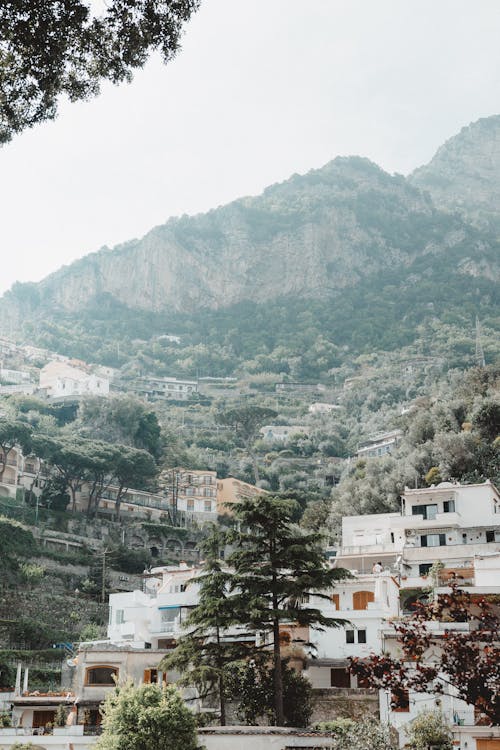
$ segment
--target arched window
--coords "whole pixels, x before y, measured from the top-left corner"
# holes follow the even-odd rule
[[[369,602],[374,602],[374,594],[369,591],[358,591],[353,593],[353,610],[363,610],[367,609]]]
[[[118,676],[119,671],[117,667],[102,665],[98,665],[100,666],[88,667],[86,671],[86,675],[85,684],[88,686],[115,686],[115,680]]]

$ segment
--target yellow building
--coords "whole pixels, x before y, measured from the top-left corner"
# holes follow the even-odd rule
[[[232,512],[231,505],[245,499],[251,498],[261,494],[266,494],[267,491],[245,482],[229,476],[227,479],[217,479],[217,513],[221,515],[227,514],[231,516]]]

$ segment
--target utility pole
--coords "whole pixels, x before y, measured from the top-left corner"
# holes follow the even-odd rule
[[[475,345],[475,361],[477,367],[485,367],[485,360],[484,353],[481,341],[481,328],[479,319],[476,314],[476,321],[475,326],[476,330]]]
[[[101,603],[105,603],[106,593],[106,555],[110,553],[110,550],[107,548],[102,551],[102,568],[101,597]]]

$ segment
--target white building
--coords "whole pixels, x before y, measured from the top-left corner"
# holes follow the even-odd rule
[[[403,434],[401,430],[394,430],[377,434],[365,442],[361,443],[356,453],[357,458],[375,458],[384,456],[393,452],[400,441]]]
[[[342,407],[336,404],[321,402],[316,402],[309,405],[308,411],[313,414],[325,414],[340,410]]]
[[[433,564],[439,562],[443,565],[433,582],[437,594],[448,591],[450,581],[455,581],[473,595],[500,594],[500,496],[496,487],[488,481],[481,484],[463,485],[446,482],[423,489],[405,489],[401,504],[401,512],[343,518],[341,548],[334,562],[340,567],[367,572],[377,562],[400,583],[401,610],[403,614],[411,608],[411,603],[420,595],[421,589],[429,586],[428,573]],[[387,720],[400,731],[400,741],[403,748],[410,724],[420,711],[440,707],[453,729],[455,745],[462,750],[500,750],[500,728],[476,725],[473,708],[451,694],[441,696],[410,693],[403,705],[396,709],[391,708],[391,695],[381,690],[380,703],[381,721]],[[397,637],[389,622],[384,621],[379,632],[378,650],[397,652]],[[430,625],[438,635],[451,627],[468,628],[468,623],[436,623]]]
[[[367,657],[372,653],[380,653],[382,649],[382,624],[388,619],[399,615],[399,586],[395,578],[387,570],[377,574],[357,575],[350,579],[338,582],[329,602],[313,597],[311,604],[319,607],[325,616],[342,619],[346,622],[343,626],[322,631],[310,630],[309,639],[314,646],[312,658],[308,660],[305,674],[315,688],[359,688],[356,677],[352,676],[347,668],[349,663],[349,657]]]
[[[435,561],[439,560],[450,570],[463,569],[462,575],[467,577],[476,557],[500,551],[500,493],[490,481],[481,484],[463,485],[448,482],[422,489],[406,489],[401,500],[401,512],[345,517],[342,521],[342,547],[338,556],[338,566],[369,573],[373,564],[379,560],[401,576],[403,586],[426,585],[422,579]]]
[[[51,361],[40,370],[40,389],[44,390],[49,398],[57,399],[79,397],[86,395],[96,395],[107,396],[109,392],[109,379],[70,365],[65,362]]]
[[[300,434],[308,435],[310,431],[310,427],[303,425],[264,425],[259,431],[262,438],[265,440],[273,442],[281,442],[283,443],[289,440],[293,437]]]
[[[184,401],[190,399],[194,394],[198,392],[198,381],[191,379],[180,379],[169,377],[164,377],[144,376],[135,381],[130,387],[139,396],[148,401],[169,400],[179,400]]]
[[[7,382],[9,384],[18,384],[29,383],[31,379],[31,376],[29,372],[22,370],[18,370],[6,368],[2,366],[0,369],[0,379]]]

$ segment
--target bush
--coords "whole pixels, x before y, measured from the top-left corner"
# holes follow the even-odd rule
[[[392,738],[388,727],[373,719],[365,719],[359,722],[346,718],[342,718],[331,721],[318,723],[314,728],[332,733],[332,750],[395,750],[398,746]]]
[[[410,729],[408,733],[408,747],[414,750],[427,750],[428,746],[441,750],[452,750],[453,746],[452,735],[449,727],[444,720],[442,713],[438,710],[434,711],[423,711],[411,722]]]
[[[103,712],[103,733],[96,745],[96,750],[163,750],[197,750],[196,727],[194,715],[186,706],[178,690],[172,686],[162,687],[158,685],[148,684],[136,687],[130,682],[106,697]]]

